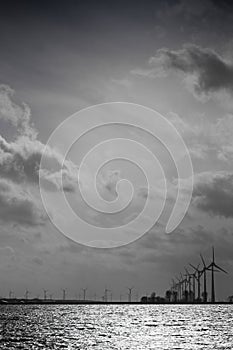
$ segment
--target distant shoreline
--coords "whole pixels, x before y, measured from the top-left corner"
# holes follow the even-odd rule
[[[221,301],[213,303],[209,302],[205,303],[201,302],[168,302],[170,303],[163,302],[159,303],[161,302],[156,303],[150,302],[145,303],[143,302],[138,302],[116,301],[111,301],[107,302],[103,301],[93,301],[89,300],[85,301],[79,300],[64,300],[66,301],[60,300],[37,300],[39,299],[33,300],[15,299],[11,300],[7,299],[1,299],[0,301],[0,305],[224,305],[233,304],[232,302],[225,301]]]

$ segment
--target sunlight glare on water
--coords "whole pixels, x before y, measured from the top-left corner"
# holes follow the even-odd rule
[[[109,350],[113,349],[132,350],[147,350],[152,349],[165,350],[177,349],[204,350],[233,349],[233,306],[229,305],[100,305],[67,305],[57,306],[45,305],[31,306],[27,305],[13,306],[0,306],[0,349],[52,349]]]

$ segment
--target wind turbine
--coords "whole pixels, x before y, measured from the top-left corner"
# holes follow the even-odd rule
[[[107,302],[108,302],[108,292],[111,292],[111,290],[110,290],[106,288],[105,287],[104,294],[104,301]]]
[[[29,293],[28,289],[26,289],[25,294],[25,299],[28,300]]]
[[[86,296],[87,286],[86,288],[82,288],[83,294],[83,300],[85,301],[86,300]]]
[[[211,270],[211,302],[214,303],[215,303],[215,287],[214,272],[216,272],[216,270],[214,270],[214,268],[227,274],[227,271],[226,271],[215,263],[215,254],[214,247],[212,247],[212,262],[208,265],[207,269],[210,270]]]
[[[180,273],[181,279],[181,295],[184,296],[185,301],[188,301],[186,300],[187,298],[187,291],[188,293],[187,288],[188,281],[187,277],[184,277],[187,275],[182,275],[182,273]]]
[[[173,278],[170,284],[171,289],[170,287],[170,289],[172,298],[172,301],[175,301],[175,294],[176,284],[174,280]]]
[[[192,301],[191,290],[191,285],[192,273],[191,275],[187,269],[186,267],[185,269],[186,275],[189,291],[188,289],[188,293],[189,301]]]
[[[184,281],[182,273],[180,273],[181,283],[180,281],[181,285],[181,301],[183,297],[184,288],[183,287]]]
[[[202,270],[204,281],[204,285],[203,298],[203,302],[206,303],[207,303],[207,274],[206,276],[207,267],[206,265],[203,257],[201,253],[200,255],[203,265],[203,270]]]
[[[67,300],[66,299],[66,289],[62,289],[63,293],[63,301]]]
[[[197,267],[196,267],[190,263],[189,265],[194,269],[197,275],[196,277],[198,286],[198,296],[197,300],[200,301],[201,297],[201,283],[200,281],[202,273],[202,270],[199,270],[199,268],[200,264],[199,263]]]
[[[182,279],[181,279],[176,276],[176,280],[179,282],[177,283],[178,289],[178,300],[180,301],[182,299],[182,295],[181,291],[182,287],[181,289],[182,283]]]
[[[196,285],[195,280],[197,280],[196,273],[196,272],[191,273],[189,272],[188,272],[192,279],[192,293],[193,291],[192,300],[190,301],[195,302],[196,289]]]
[[[44,300],[48,299],[47,298],[47,290],[44,289],[43,291],[44,295]]]
[[[132,293],[132,289],[133,291],[134,287],[127,287],[128,291],[129,291],[128,296],[128,302],[131,303]]]

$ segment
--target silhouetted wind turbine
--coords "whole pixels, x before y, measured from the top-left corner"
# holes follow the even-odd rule
[[[175,282],[173,278],[170,284],[172,292],[175,288]]]
[[[184,287],[185,292],[187,289],[187,279],[186,277],[183,279]],[[184,274],[184,276],[185,276],[185,275]]]
[[[207,278],[206,274],[207,268],[203,257],[201,253],[200,255],[203,265],[203,270],[202,270],[204,281],[204,285],[203,298],[203,302],[206,303],[207,303]]]
[[[192,281],[192,289],[193,295],[192,300],[194,303],[195,299],[196,291],[195,284],[196,286],[195,281],[196,280],[197,280],[196,276],[196,272],[191,273],[189,272],[190,277],[191,275]]]
[[[189,265],[196,271],[197,275],[196,280],[197,278],[198,288],[198,301],[200,301],[201,297],[201,283],[200,281],[202,273],[202,270],[199,270],[199,268],[200,264],[199,263],[197,267],[196,267],[190,263]]]
[[[26,288],[25,295],[25,299],[28,300],[29,292]]]
[[[176,276],[176,278],[178,282],[177,284],[178,288],[178,299],[181,300],[182,298],[181,289],[182,283],[182,279],[181,279]]]
[[[212,262],[208,265],[207,269],[210,270],[211,270],[211,302],[214,303],[215,303],[215,287],[214,272],[216,272],[217,271],[213,269],[215,268],[227,274],[227,271],[226,271],[215,263],[215,254],[214,247],[212,247]]]
[[[189,295],[188,293],[189,297],[189,301],[193,301],[190,299],[192,299],[191,292],[192,287],[191,289],[191,283],[192,275],[187,269],[186,267],[185,269],[187,278],[189,289],[188,291]]]
[[[184,281],[182,273],[180,273],[181,280],[180,284],[181,282],[181,301],[183,297],[184,288],[183,287]]]
[[[85,301],[86,300],[86,296],[87,286],[86,288],[82,288],[83,294],[83,300]]]
[[[63,291],[63,301],[67,300],[66,299],[66,289],[61,290]]]
[[[171,296],[173,300],[175,287],[175,282],[173,278],[172,281],[170,282],[170,286]]]
[[[189,285],[189,281],[186,274],[184,274],[184,278],[182,282],[184,284],[184,288],[183,293],[185,301],[188,301],[188,293],[187,286]]]
[[[44,300],[48,299],[47,298],[47,290],[44,289],[43,291],[44,295]]]
[[[128,299],[129,303],[131,302],[132,294],[132,290],[135,288],[133,287],[127,287],[128,291],[129,291],[128,295]]]
[[[177,302],[178,295],[179,289],[179,285],[177,282],[176,284],[173,278],[172,280],[172,297],[174,302]]]
[[[111,290],[110,290],[106,288],[105,287],[104,294],[104,301],[107,302],[108,300],[108,292],[111,292]]]

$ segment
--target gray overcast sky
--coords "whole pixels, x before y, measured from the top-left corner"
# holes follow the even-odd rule
[[[10,1],[1,5],[0,20],[0,40],[1,44],[0,65],[0,162],[0,286],[0,295],[7,295],[10,288],[21,296],[27,287],[35,295],[42,295],[42,289],[47,288],[57,296],[65,285],[72,297],[85,286],[101,295],[105,286],[111,288],[117,297],[126,291],[126,285],[134,285],[140,294],[153,291],[163,295],[172,276],[179,273],[189,262],[197,263],[200,251],[210,260],[211,246],[215,245],[217,258],[220,265],[230,272],[229,276],[218,275],[217,296],[224,299],[233,292],[232,272],[233,268],[232,248],[233,238],[233,143],[232,139],[233,123],[233,44],[232,37],[233,9],[232,2],[207,0],[201,1],[69,1]],[[69,240],[54,228],[43,209],[38,188],[38,167],[43,147],[52,131],[70,115],[84,107],[99,103],[113,101],[123,101],[132,102],[156,109],[169,119],[181,133],[189,148],[194,167],[194,187],[193,198],[188,214],[175,232],[168,236],[158,227],[133,244],[120,248],[108,250],[97,250],[84,247]],[[114,198],[114,186],[119,176],[119,163],[106,170],[100,183],[102,194]],[[140,133],[137,138],[163,154],[158,145]],[[82,154],[91,143],[92,136],[74,149]],[[110,135],[120,135],[122,130],[108,130]],[[68,174],[71,188],[74,174]]]

